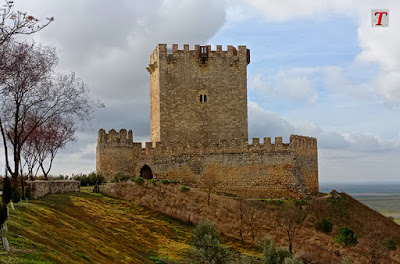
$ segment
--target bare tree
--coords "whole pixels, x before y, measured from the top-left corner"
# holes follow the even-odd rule
[[[23,166],[25,167],[26,165],[28,172],[28,176],[30,180],[33,180],[33,171],[35,167],[38,162],[38,157],[37,152],[35,148],[34,141],[31,139],[36,136],[37,131],[33,130],[31,135],[29,136],[27,142],[23,145],[21,153],[22,157],[22,158],[25,162]],[[33,118],[28,118],[27,123],[27,127],[34,125],[35,121]]]
[[[14,186],[18,186],[18,177],[21,159],[22,148],[32,133],[38,128],[44,126],[55,119],[87,121],[91,118],[93,109],[102,105],[89,97],[89,92],[85,84],[76,78],[74,73],[67,75],[57,75],[54,70],[58,60],[54,49],[25,43],[20,44],[12,43],[5,52],[0,53],[3,65],[2,70],[3,81],[0,88],[0,128],[5,150],[6,162],[6,168],[12,176]],[[12,150],[12,164],[8,154],[8,148]]]
[[[254,241],[261,224],[261,217],[262,219],[260,207],[258,208],[256,203],[249,203],[246,209],[246,213],[244,218],[244,222],[247,226],[250,232],[251,237],[253,242]]]
[[[217,187],[220,182],[217,178],[218,168],[216,165],[210,165],[206,167],[205,171],[201,176],[200,180],[201,186],[207,193],[207,205],[210,206],[210,202],[211,194],[216,187]]]
[[[24,12],[18,11],[13,10],[14,1],[5,0],[4,4],[0,10],[0,46],[11,40],[13,36],[18,35],[29,35],[37,32],[41,30],[50,24],[54,19],[53,17],[47,18],[47,21],[45,23],[41,23],[38,19]]]
[[[40,168],[46,180],[49,173],[52,167],[53,162],[58,150],[64,148],[67,143],[76,140],[74,136],[76,129],[73,120],[63,120],[61,117],[57,116],[44,124],[38,127],[31,133],[22,149],[23,156],[28,166],[28,170],[32,176],[33,172],[33,168],[37,162],[39,170]],[[45,161],[48,160],[48,166],[45,170]]]
[[[236,199],[237,210],[239,218],[239,233],[241,241],[243,242],[243,230],[244,218],[246,215],[247,205],[248,207],[247,202],[243,197],[238,197],[240,198]]]
[[[278,216],[277,222],[278,224],[284,231],[287,234],[289,242],[289,250],[292,255],[293,253],[293,243],[298,230],[306,215],[305,214],[301,206],[296,205],[294,201],[289,201],[282,209],[280,214]]]

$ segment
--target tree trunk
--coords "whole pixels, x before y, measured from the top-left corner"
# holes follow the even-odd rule
[[[23,175],[19,176],[21,177],[21,183],[22,197],[23,201],[25,198],[25,191],[24,187],[25,183],[24,185],[24,179]]]

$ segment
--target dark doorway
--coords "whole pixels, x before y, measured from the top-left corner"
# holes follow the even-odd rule
[[[153,178],[153,174],[150,167],[146,164],[141,168],[140,173],[140,177],[144,178],[145,179],[151,179]]]

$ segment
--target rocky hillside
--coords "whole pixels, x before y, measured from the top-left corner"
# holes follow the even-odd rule
[[[345,257],[349,256],[357,263],[378,263],[374,259],[386,263],[400,263],[400,250],[387,250],[382,244],[390,241],[400,245],[400,226],[394,222],[371,209],[344,193],[323,194],[308,200],[293,200],[295,201],[261,199],[245,200],[238,197],[230,197],[213,194],[208,205],[206,193],[198,190],[181,191],[181,186],[172,184],[166,185],[156,182],[147,182],[141,185],[130,182],[109,184],[103,187],[102,191],[112,196],[132,201],[144,207],[151,208],[165,214],[189,223],[196,223],[203,219],[207,219],[215,222],[219,231],[225,235],[252,243],[265,236],[270,236],[275,239],[278,245],[289,247],[289,239],[283,222],[287,214],[286,204],[293,203],[302,208],[303,218],[296,228],[292,241],[293,251],[311,263],[339,263]],[[357,236],[358,243],[354,246],[345,246],[334,242],[340,227],[350,227]],[[316,224],[326,218],[334,224],[331,232],[325,233],[316,230]]]

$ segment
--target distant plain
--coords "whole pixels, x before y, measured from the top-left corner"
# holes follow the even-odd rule
[[[366,205],[371,208],[388,217],[391,216],[393,217],[396,223],[400,224],[400,182],[386,183],[379,182],[363,183],[327,183],[320,183],[320,192],[328,193],[334,190],[341,192],[345,192]]]

